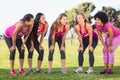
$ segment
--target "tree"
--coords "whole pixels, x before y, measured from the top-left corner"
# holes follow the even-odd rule
[[[77,9],[75,8],[72,9],[68,11],[65,11],[66,15],[67,14],[70,25],[70,28],[73,27],[75,22],[74,23],[77,12]]]
[[[107,14],[109,21],[113,23],[115,25],[120,28],[120,24],[119,26],[120,22],[120,10],[118,11],[115,9],[109,6],[110,7],[103,7],[101,11],[105,12]]]
[[[65,11],[66,15],[67,14],[70,25],[70,27],[73,27],[75,22],[75,20],[77,13],[81,12],[85,14],[86,18],[86,20],[87,18],[89,22],[91,22],[92,16],[90,15],[93,10],[95,9],[95,5],[92,3],[87,2],[80,4],[76,7],[78,8],[74,8],[68,11]]]
[[[92,3],[84,2],[86,3],[79,4],[78,7],[77,11],[78,10],[77,12],[83,12],[90,23],[91,23],[92,16],[91,15],[91,14],[95,8],[96,8],[94,4]]]

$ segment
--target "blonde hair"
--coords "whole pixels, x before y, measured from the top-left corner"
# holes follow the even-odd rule
[[[61,13],[53,23],[51,27],[51,29],[52,31],[58,27],[58,26],[62,26],[61,22],[59,21],[63,18],[61,17],[66,17],[68,16],[64,13]],[[67,22],[67,24],[68,24],[68,23]]]
[[[77,16],[80,15],[83,17],[85,22],[88,22],[85,15],[83,15],[85,14],[81,12],[76,15],[75,24],[76,26],[78,24],[77,20]]]

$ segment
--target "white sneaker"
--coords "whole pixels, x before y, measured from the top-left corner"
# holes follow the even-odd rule
[[[76,69],[74,72],[77,73],[82,73],[83,71],[83,69],[81,68]]]
[[[93,73],[93,70],[90,69],[85,72],[85,73],[89,74]]]

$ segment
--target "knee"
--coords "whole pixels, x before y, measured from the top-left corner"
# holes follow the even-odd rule
[[[51,54],[54,50],[55,49],[49,49],[49,51]]]
[[[32,58],[33,56],[33,51],[29,51],[28,56],[28,58]]]
[[[89,48],[89,53],[92,54],[93,54],[94,50],[95,49],[90,50]]]
[[[24,59],[24,54],[25,50],[23,50],[20,52],[19,59]]]
[[[41,49],[39,53],[41,55],[45,54],[44,53],[44,49]]]
[[[83,50],[81,49],[82,50],[78,50],[78,52],[81,56],[83,54]]]
[[[10,51],[10,58],[8,59],[13,60],[15,59],[15,54],[16,50],[12,50],[14,51]]]
[[[63,50],[60,51],[61,55],[61,59],[66,59],[65,51]]]
[[[49,52],[48,61],[53,61],[53,51],[50,50]]]
[[[94,51],[94,49],[89,49],[89,53],[93,53]]]
[[[38,58],[38,60],[43,61],[44,52],[43,48],[42,50],[40,50]]]

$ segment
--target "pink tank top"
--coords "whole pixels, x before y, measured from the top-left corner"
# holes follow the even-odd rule
[[[86,32],[82,33],[81,26],[79,24],[80,29],[80,33],[83,38],[86,37],[88,37],[89,36],[88,31],[86,27],[86,22],[84,26],[85,27],[85,31]],[[93,38],[98,38],[97,34],[93,31],[92,30]]]
[[[39,30],[37,30],[37,34],[38,36],[42,33],[44,32],[46,27],[45,28],[45,24],[42,24],[42,28]]]
[[[58,32],[58,29],[57,29],[55,34],[55,38],[59,38],[63,36],[66,30],[66,25],[64,25],[63,28],[62,32]]]
[[[108,35],[109,36],[108,32],[108,28],[111,27],[112,31],[113,31],[114,37],[120,35],[120,30],[115,26],[111,23],[109,22],[107,22],[104,26],[103,30],[102,27],[97,25],[96,26],[97,30],[99,30],[104,33]]]
[[[11,38],[12,38],[13,33],[16,27],[16,25],[15,25],[8,27],[5,31],[5,36]],[[24,35],[28,34],[28,33],[30,29],[30,27],[28,27],[25,31],[23,28],[19,31],[17,35],[17,39],[19,39]]]

